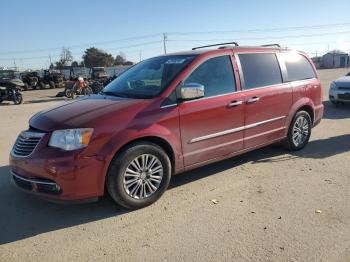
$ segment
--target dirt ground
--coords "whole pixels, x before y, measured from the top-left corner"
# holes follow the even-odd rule
[[[169,189],[158,202],[151,206],[137,211],[127,211],[116,208],[107,197],[95,203],[76,205],[60,205],[47,202],[20,192],[9,183],[8,154],[18,133],[27,128],[29,117],[36,112],[59,103],[54,96],[59,90],[55,90],[29,91],[24,93],[25,104],[18,106],[8,105],[0,106],[0,261],[279,261],[350,261],[350,106],[335,107],[325,100],[325,113],[323,121],[313,131],[310,143],[303,151],[292,153],[277,147],[269,147],[192,171],[173,178]],[[350,70],[320,70],[324,88],[324,96],[327,100],[329,82]],[[217,200],[217,204],[212,203],[213,199]]]

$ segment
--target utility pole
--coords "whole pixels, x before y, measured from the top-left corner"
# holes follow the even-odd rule
[[[168,53],[166,51],[166,43],[167,37],[166,33],[163,33],[163,42],[164,54]]]
[[[14,65],[14,69],[17,70],[16,61],[17,60],[13,59]]]
[[[49,55],[49,59],[50,65],[52,64],[51,57],[51,55]]]
[[[142,58],[142,51],[140,49],[139,56],[139,62],[141,62]]]

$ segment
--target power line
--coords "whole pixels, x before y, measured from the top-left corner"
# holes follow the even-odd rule
[[[154,41],[141,43],[132,45],[115,47],[115,48],[107,50],[108,51],[114,50],[127,49],[129,48],[142,46],[149,45],[157,43],[161,43],[164,41],[160,41],[160,40],[158,41]],[[48,56],[46,55],[44,56],[27,57],[17,58],[18,59],[27,60],[31,60],[47,58]],[[12,60],[15,58],[0,58],[0,61],[5,61]],[[55,54],[57,55],[51,55],[51,57],[60,57],[60,54]],[[72,53],[73,56],[77,56],[77,53]],[[85,52],[81,52],[80,55],[81,55]]]
[[[329,28],[350,26],[350,23],[337,23],[333,24],[327,24],[307,26],[291,27],[282,27],[259,29],[248,29],[246,30],[242,29],[238,30],[220,31],[210,31],[188,32],[169,32],[165,35],[183,35],[206,34],[219,34],[242,33],[279,32],[280,31],[294,31],[310,29],[320,29]],[[100,42],[95,42],[87,43],[76,45],[70,45],[66,47],[72,49],[90,46],[99,45],[111,44],[119,42],[128,42],[132,41],[158,37],[163,36],[164,38],[164,34],[158,33],[154,33],[156,34],[151,34],[118,39]],[[10,54],[31,53],[48,52],[62,49],[62,45],[61,47],[56,47],[40,49],[20,50],[12,50],[4,52],[0,52],[0,54]]]
[[[296,38],[305,38],[317,36],[335,35],[342,34],[346,34],[350,33],[350,31],[344,31],[340,32],[326,33],[310,34],[290,35],[279,36],[255,37],[234,38],[226,39],[177,39],[169,39],[166,41],[175,42],[195,42],[208,41],[206,42],[213,41],[230,41],[234,40],[238,41],[245,40],[260,40],[277,39]]]
[[[161,36],[161,34],[151,34],[149,35],[139,36],[113,40],[101,42],[88,43],[76,45],[71,45],[66,47],[70,49],[71,49],[84,47],[97,45],[110,44],[120,42],[127,42],[144,39],[148,38],[152,38]],[[57,50],[62,50],[62,45],[61,47],[57,47],[42,49],[22,50],[10,51],[4,52],[0,52],[0,54],[6,54],[25,53],[32,53],[45,52]]]
[[[309,29],[322,29],[330,27],[334,28],[335,27],[341,27],[350,26],[350,23],[338,23],[334,24],[329,24],[315,25],[309,26],[289,27],[278,27],[274,28],[256,29],[248,29],[246,30],[242,29],[238,30],[218,31],[211,31],[179,32],[170,32],[167,34],[179,35],[183,35],[204,34],[216,34],[237,33],[252,33],[269,32],[290,31],[295,31]]]

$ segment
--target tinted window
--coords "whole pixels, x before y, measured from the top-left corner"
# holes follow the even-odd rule
[[[206,61],[193,71],[189,77],[185,80],[185,84],[190,83],[196,83],[204,85],[205,89],[205,97],[207,97],[225,94],[235,91],[235,83],[230,56],[221,56],[219,57],[212,58]]]
[[[313,78],[315,77],[315,74],[311,65],[307,59],[303,56],[299,54],[295,53],[290,53],[286,54],[283,54],[283,55],[285,62],[288,75],[288,80],[291,81],[301,80]]]
[[[277,58],[275,54],[240,54],[239,57],[243,73],[245,86],[244,85],[244,89],[248,89],[278,84],[282,83],[282,79],[281,72]]]

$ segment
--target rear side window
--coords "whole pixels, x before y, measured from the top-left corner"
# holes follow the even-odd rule
[[[205,91],[205,97],[209,97],[214,96],[221,95],[233,92],[236,90],[235,84],[235,80],[230,56],[222,56],[209,59],[197,67],[187,78],[184,82],[185,84],[192,83],[196,83],[204,85]]]
[[[263,53],[254,53],[250,54],[238,54],[243,73],[244,83],[244,89],[249,89],[261,87],[278,84],[282,83],[282,79],[280,67],[277,58],[275,54]]]
[[[286,53],[282,55],[284,59],[288,75],[288,81],[294,81],[315,78],[315,74],[313,69],[309,61],[304,56],[297,53]]]

